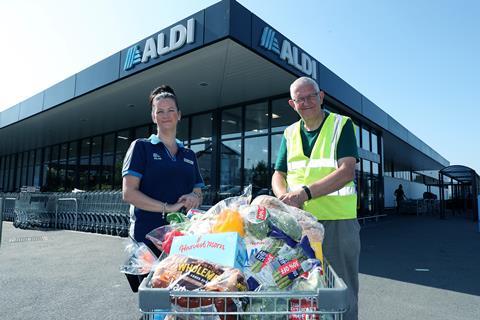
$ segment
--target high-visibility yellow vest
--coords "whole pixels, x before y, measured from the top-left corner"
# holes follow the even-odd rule
[[[344,126],[349,118],[335,113],[330,113],[322,127],[313,148],[310,158],[304,155],[302,144],[300,121],[289,126],[284,133],[287,145],[287,182],[289,190],[297,190],[301,189],[303,185],[309,185],[327,176],[338,168],[336,156],[337,144]],[[339,190],[324,196],[317,197],[305,202],[303,209],[311,213],[319,220],[332,220],[353,219],[357,217],[357,196],[354,182],[350,181],[343,187]]]

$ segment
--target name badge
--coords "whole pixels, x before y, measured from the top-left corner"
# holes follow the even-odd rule
[[[194,163],[192,160],[185,158],[184,158],[184,162],[189,163],[191,165],[195,164]]]

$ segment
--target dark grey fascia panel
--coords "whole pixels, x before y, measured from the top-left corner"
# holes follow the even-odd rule
[[[252,25],[251,21],[252,17],[252,13],[247,9],[234,0],[224,0],[213,5],[205,9],[205,30],[204,43],[205,45],[226,37],[234,39],[248,47],[252,47]]]
[[[18,104],[5,110],[0,114],[2,114],[0,126],[2,128],[7,126],[18,121],[19,120],[20,110],[20,104]]]
[[[408,130],[407,137],[408,135],[407,141],[409,144],[419,150],[428,155],[430,150],[424,142],[412,133],[409,131]]]
[[[369,119],[378,125],[383,128],[387,128],[388,126],[388,115],[381,109],[367,98],[363,96],[362,97],[362,113],[365,117]]]
[[[408,130],[405,128],[398,122],[393,118],[391,116],[387,115],[388,119],[388,125],[386,129],[388,130],[399,138],[408,143]]]
[[[60,82],[45,90],[44,99],[43,110],[46,110],[62,103],[71,99],[75,97],[75,86],[76,76],[74,75]]]
[[[20,103],[20,107],[19,120],[21,120],[38,113],[42,111],[43,107],[44,97],[44,91],[41,92],[35,95]]]
[[[236,1],[234,0],[229,0],[230,6],[230,25],[229,23],[230,30],[229,35],[234,39],[248,47],[253,47],[252,38],[252,20],[254,15],[251,12]]]
[[[119,71],[120,55],[121,54],[117,53],[111,56],[80,72],[76,75],[75,96],[79,96],[115,81],[119,79]]]
[[[320,88],[333,97],[360,114],[362,114],[362,95],[356,90],[334,73],[326,67],[323,64],[319,63],[319,68],[320,80],[319,84]]]
[[[230,1],[221,1],[209,7],[204,10],[204,45],[211,43],[228,36],[230,31],[229,25],[230,19],[230,10],[229,12],[230,5]]]

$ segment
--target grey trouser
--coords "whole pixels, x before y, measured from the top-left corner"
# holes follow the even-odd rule
[[[323,252],[325,257],[334,269],[338,276],[342,278],[348,287],[347,292],[349,308],[344,316],[344,320],[358,320],[358,296],[359,284],[358,275],[359,271],[360,241],[360,226],[356,218],[347,220],[326,220],[320,221],[323,225],[325,229],[325,236],[323,244]]]

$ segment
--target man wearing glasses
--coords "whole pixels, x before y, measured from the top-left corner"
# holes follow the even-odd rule
[[[289,126],[284,132],[272,179],[272,189],[276,196],[286,204],[300,208],[313,214],[325,226],[325,237],[323,245],[323,251],[326,258],[348,287],[349,308],[343,319],[358,319],[358,276],[360,247],[359,224],[356,218],[357,196],[354,182],[355,174],[355,165],[358,159],[358,152],[353,124],[350,118],[323,110],[322,106],[325,94],[319,90],[318,84],[311,78],[302,77],[291,83],[289,105],[299,114],[301,120]]]

